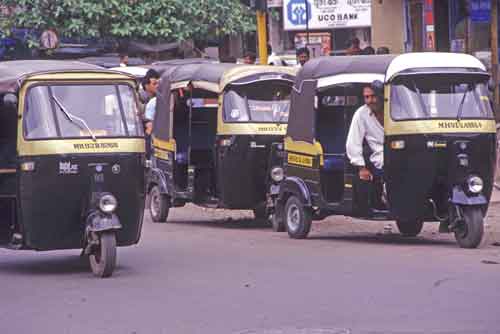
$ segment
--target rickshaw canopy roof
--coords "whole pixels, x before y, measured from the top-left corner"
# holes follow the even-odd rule
[[[167,67],[161,77],[159,89],[158,88],[155,118],[153,124],[155,136],[160,139],[165,140],[170,139],[171,133],[170,125],[171,101],[171,90],[176,89],[185,88],[191,84],[194,88],[198,88],[218,94],[222,93],[227,85],[236,83],[243,84],[261,80],[268,80],[277,79],[293,81],[297,69],[285,67],[273,66],[241,65],[230,63],[212,63],[202,62],[200,63],[189,63],[185,65],[171,65]],[[253,77],[253,79],[246,82],[238,80]]]
[[[326,89],[335,85],[353,83],[369,83],[375,80],[379,80],[386,83],[391,81],[397,76],[403,74],[428,73],[479,73],[487,75],[485,67],[478,59],[470,55],[453,53],[427,52],[423,53],[411,53],[400,55],[383,55],[332,57],[321,57],[313,59],[306,63],[298,74],[295,82],[291,100],[291,106],[287,132],[293,139],[313,143],[315,135],[314,131],[314,98],[318,90]]]
[[[10,61],[0,62],[0,93],[4,93],[9,92],[16,93],[22,85],[25,80],[32,76],[36,75],[54,73],[81,72],[106,73],[112,73],[116,74],[117,72],[107,70],[101,67],[94,65],[76,61],[39,60],[21,60],[17,61]]]

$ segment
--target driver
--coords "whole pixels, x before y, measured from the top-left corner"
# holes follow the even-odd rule
[[[383,95],[378,85],[374,83],[363,88],[363,97],[365,104],[354,113],[346,142],[346,152],[351,164],[356,168],[357,194],[360,199],[360,204],[369,204],[369,186],[374,183],[378,184],[382,184],[383,169],[384,131]],[[370,149],[369,157],[365,160],[363,145],[366,142]],[[368,215],[368,207],[359,208],[362,215]]]

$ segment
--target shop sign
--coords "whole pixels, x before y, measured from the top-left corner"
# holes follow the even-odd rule
[[[282,7],[283,5],[283,0],[267,0],[267,7],[270,8]]]
[[[471,0],[470,3],[470,18],[472,22],[489,22],[491,9],[491,1],[489,0]]]
[[[283,0],[284,30],[292,30],[321,29],[344,28],[371,27],[371,0]]]

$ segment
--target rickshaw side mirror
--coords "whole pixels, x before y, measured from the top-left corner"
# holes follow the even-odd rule
[[[15,94],[11,93],[6,93],[3,97],[3,101],[2,99],[3,105],[3,109],[7,110],[8,111],[17,111],[18,101],[17,97]]]

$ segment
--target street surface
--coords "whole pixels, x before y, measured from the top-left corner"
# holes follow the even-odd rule
[[[495,203],[489,213],[484,241],[480,249],[466,250],[458,248],[452,235],[437,235],[437,225],[427,224],[419,238],[404,239],[393,225],[392,234],[385,227],[386,223],[363,222],[343,217],[331,217],[315,225],[308,240],[292,240],[284,233],[275,233],[269,228],[253,223],[251,212],[234,212],[207,210],[189,206],[171,211],[168,224],[153,224],[147,214],[140,245],[119,249],[117,270],[111,279],[98,279],[93,277],[85,262],[80,261],[78,250],[41,253],[0,250],[0,333],[127,334],[184,334],[197,333],[220,334],[400,334],[500,334],[500,203]]]

